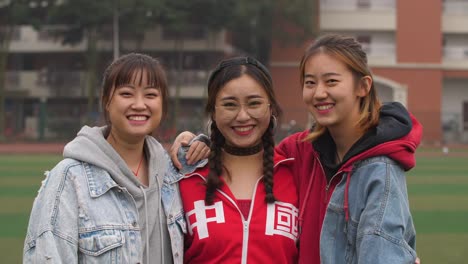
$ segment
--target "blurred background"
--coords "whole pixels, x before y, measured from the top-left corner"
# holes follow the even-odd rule
[[[162,141],[169,143],[179,131],[205,132],[206,120],[203,110],[208,74],[222,58],[239,55],[251,55],[263,62],[272,72],[276,93],[284,111],[276,136],[278,140],[289,134],[309,127],[312,120],[303,106],[298,66],[304,49],[319,35],[332,32],[355,36],[366,51],[380,98],[384,101],[399,101],[413,113],[424,126],[424,138],[417,155],[418,165],[408,175],[408,191],[418,234],[418,251],[423,263],[466,263],[468,258],[468,118],[468,0],[202,0],[0,0],[0,227],[0,253],[5,264],[21,262],[21,252],[30,209],[45,170],[50,169],[59,161],[63,144],[72,139],[83,125],[100,125],[102,120],[98,102],[101,78],[105,67],[120,55],[133,52],[148,53],[161,61],[168,74],[170,95],[169,115],[155,135]]]

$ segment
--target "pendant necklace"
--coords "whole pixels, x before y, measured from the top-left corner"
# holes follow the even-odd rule
[[[143,154],[139,162],[136,172],[132,171],[136,177],[137,175],[138,177],[138,175],[140,168],[141,165],[144,157],[144,154]]]

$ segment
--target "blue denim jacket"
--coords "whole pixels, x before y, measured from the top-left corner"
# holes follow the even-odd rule
[[[64,159],[49,173],[43,183],[32,209],[24,248],[23,263],[44,263],[48,261],[52,263],[139,263],[142,258],[142,244],[140,231],[138,227],[138,211],[131,195],[114,181],[107,172],[95,166],[72,159]],[[183,263],[183,236],[186,229],[186,225],[177,182],[183,175],[177,172],[169,161],[167,154],[166,159],[171,165],[166,172],[161,190],[162,200],[170,236],[174,263]],[[85,215],[81,214],[79,205],[83,203],[88,204],[91,210]]]
[[[387,157],[379,156],[355,163],[351,172],[349,184],[349,189],[356,190],[348,193],[349,201],[349,218],[346,222],[345,215],[344,201],[348,172],[344,173],[342,179],[335,188],[328,206],[323,224],[320,241],[320,255],[322,263],[404,263],[413,264],[416,257],[415,246],[415,230],[410,212],[404,172],[399,164]]]

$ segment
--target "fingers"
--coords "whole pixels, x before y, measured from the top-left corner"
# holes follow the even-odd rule
[[[417,257],[415,261],[415,264],[420,264],[421,263],[419,258]]]
[[[172,161],[175,167],[179,169],[179,171],[182,167],[182,166],[179,161],[177,155],[178,148],[180,147],[180,144],[178,144],[174,143],[171,147],[169,151],[169,154]]]
[[[186,156],[188,164],[190,165],[195,163],[207,157],[210,151],[208,146],[203,142],[199,141],[194,141],[196,142],[193,142],[188,151]]]
[[[178,150],[181,146],[187,146],[191,139],[195,137],[196,136],[192,133],[188,131],[184,131],[177,136],[174,141],[173,144],[169,150],[169,154],[171,159],[173,163],[176,168],[180,169],[183,167],[182,166],[177,156]]]

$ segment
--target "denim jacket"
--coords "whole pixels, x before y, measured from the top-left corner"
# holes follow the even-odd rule
[[[416,235],[409,207],[404,171],[400,165],[388,157],[379,156],[360,161],[355,163],[350,171],[345,171],[341,180],[336,186],[329,202],[323,223],[320,241],[320,255],[322,263],[413,263],[416,257],[415,246]],[[349,202],[345,201],[347,195]],[[355,191],[347,192],[346,189]]]
[[[125,188],[121,188],[111,177],[108,172],[90,164],[72,159],[64,159],[49,173],[43,182],[33,206],[24,247],[23,263],[139,263],[142,258],[142,245],[140,230],[138,226],[138,211],[134,200]],[[183,175],[177,172],[171,164],[164,178],[161,193],[163,205],[166,216],[170,238],[174,263],[183,263],[183,236],[186,230],[186,225],[177,182]],[[80,204],[88,204],[88,210],[86,214],[81,213]],[[166,154],[166,158],[169,163],[169,158]]]

